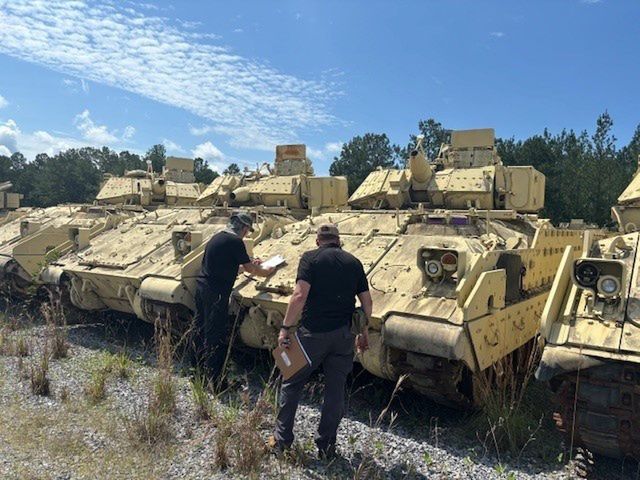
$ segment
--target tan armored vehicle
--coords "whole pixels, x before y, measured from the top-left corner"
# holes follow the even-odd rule
[[[3,290],[15,294],[25,294],[31,284],[39,283],[38,274],[48,262],[79,246],[84,245],[97,236],[114,227],[125,219],[138,216],[143,212],[165,205],[192,205],[198,197],[200,189],[193,176],[193,160],[168,157],[162,175],[137,170],[126,172],[123,177],[108,176],[97,195],[95,205],[64,205],[42,209],[33,209],[30,213],[4,225],[0,231],[0,276]]]
[[[467,406],[480,403],[475,387],[475,377],[495,363],[532,341],[538,330],[540,316],[565,245],[572,245],[579,256],[583,241],[581,232],[556,229],[534,214],[543,207],[545,177],[532,167],[504,167],[495,150],[493,129],[452,132],[450,143],[443,145],[437,158],[429,164],[419,143],[412,153],[407,170],[381,170],[373,172],[348,200],[354,210],[320,215],[286,227],[286,234],[279,238],[265,240],[254,249],[262,259],[278,254],[285,256],[287,264],[268,279],[240,278],[232,307],[244,317],[240,330],[241,340],[256,348],[272,348],[295,282],[298,259],[304,251],[315,248],[316,226],[328,221],[338,224],[344,248],[357,256],[365,266],[374,303],[373,319],[370,328],[370,349],[358,359],[366,369],[378,376],[393,380],[405,373],[411,374],[408,380],[414,388],[438,401]]]
[[[247,172],[243,175],[225,175],[217,178],[207,187],[198,200],[198,204],[209,205],[251,206],[256,205],[285,207],[292,215],[302,218],[312,212],[330,211],[346,205],[348,194],[347,183],[345,177],[315,177],[311,162],[306,156],[306,145],[281,145],[276,147],[276,155],[273,167],[266,163],[254,172]]]
[[[206,243],[216,233],[225,228],[230,215],[235,208],[228,205],[227,199],[231,202],[230,193],[241,185],[272,184],[279,188],[275,194],[250,197],[257,203],[243,202],[245,209],[254,216],[256,230],[251,238],[246,240],[249,252],[257,242],[282,234],[282,226],[294,222],[287,205],[308,205],[331,211],[347,204],[346,183],[345,178],[317,177],[297,174],[283,175],[287,188],[277,183],[282,171],[278,165],[272,175],[265,179],[247,175],[254,180],[238,177],[238,184],[226,189],[220,181],[214,187],[206,189],[201,200],[210,204],[218,201],[218,195],[227,194],[222,206],[160,208],[124,222],[94,239],[76,244],[71,252],[52,262],[42,275],[48,282],[69,285],[72,304],[84,310],[99,310],[110,309],[134,314],[143,320],[150,321],[170,316],[174,319],[189,320],[193,311],[196,278],[199,272]],[[319,192],[326,196],[307,195],[299,182],[303,176],[309,184],[319,184]],[[296,163],[309,163],[304,155],[290,160],[292,171],[297,171]],[[279,154],[276,162],[288,160]],[[304,145],[296,148],[304,153]]]
[[[556,424],[573,439],[572,444],[585,447],[595,453],[616,457],[631,456],[640,460],[640,417],[638,409],[638,390],[640,383],[640,273],[639,262],[640,176],[637,172],[631,183],[618,199],[618,205],[612,208],[612,217],[618,222],[620,234],[607,238],[596,238],[577,260],[572,259],[576,255],[571,247],[567,247],[542,316],[541,333],[545,341],[543,355],[536,375],[539,380],[549,381],[557,400]]]
[[[127,171],[123,177],[108,176],[96,198],[97,203],[119,204],[126,205],[138,205],[149,207],[156,205],[177,206],[194,205],[200,195],[200,186],[195,182],[194,171],[194,161],[190,159],[173,157],[167,157],[162,174],[157,174],[151,170],[150,164],[147,171],[141,170]]]

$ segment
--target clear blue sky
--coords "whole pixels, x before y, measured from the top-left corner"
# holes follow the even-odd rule
[[[22,150],[30,159],[39,151],[54,153],[61,148],[105,144],[113,148],[142,152],[155,143],[164,142],[171,154],[206,157],[214,167],[220,168],[232,161],[247,165],[272,159],[275,142],[306,142],[317,171],[324,174],[342,142],[365,132],[386,132],[394,143],[405,143],[421,118],[434,117],[449,128],[495,127],[498,136],[523,138],[549,128],[553,133],[565,127],[592,131],[597,116],[606,109],[613,115],[615,135],[626,144],[640,120],[640,2],[635,0],[475,1],[193,1],[33,2],[0,2],[0,153]]]

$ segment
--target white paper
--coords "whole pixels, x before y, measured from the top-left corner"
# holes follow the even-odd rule
[[[277,267],[285,263],[285,258],[281,255],[276,255],[261,263],[263,264],[260,265],[264,268]]]
[[[290,367],[292,363],[289,357],[285,351],[282,351],[281,354],[280,354],[284,362],[287,367]]]

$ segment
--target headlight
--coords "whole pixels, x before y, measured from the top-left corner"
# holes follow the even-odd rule
[[[584,262],[577,265],[575,272],[575,276],[580,285],[584,287],[591,287],[595,286],[599,276],[600,272],[596,265],[590,262]]]
[[[597,288],[599,292],[604,296],[609,297],[615,296],[620,293],[621,285],[619,280],[615,277],[610,275],[606,275],[601,277],[598,281]]]
[[[442,272],[442,266],[440,262],[436,260],[431,260],[427,262],[425,267],[426,271],[430,276],[435,277],[440,276]]]
[[[457,268],[458,260],[456,255],[452,253],[448,252],[443,254],[440,260],[443,269],[448,272],[454,272]]]

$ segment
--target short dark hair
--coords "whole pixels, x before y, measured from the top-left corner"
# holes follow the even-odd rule
[[[339,244],[340,242],[339,236],[334,235],[330,234],[317,234],[317,239],[322,242]]]

